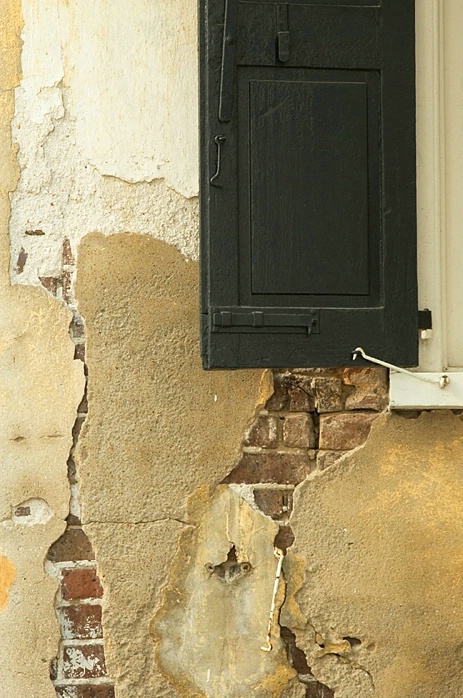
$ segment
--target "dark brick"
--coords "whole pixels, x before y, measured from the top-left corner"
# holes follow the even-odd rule
[[[321,450],[343,451],[353,449],[365,442],[369,434],[372,423],[376,418],[378,414],[364,413],[356,413],[352,412],[326,415],[321,415],[320,420],[320,431],[319,444]]]
[[[352,390],[346,401],[346,409],[370,409],[380,411],[386,408],[389,402],[388,389],[388,377],[387,370],[381,367],[364,367],[360,368],[351,368],[345,369],[343,378],[344,382],[347,386],[352,386]]]
[[[80,404],[79,403],[78,412],[80,414],[87,414],[88,410],[88,400],[87,391],[85,391],[84,395]]]
[[[282,519],[289,514],[292,508],[292,491],[286,490],[281,490],[257,489],[254,490],[254,499],[256,504],[262,512],[276,520]]]
[[[324,376],[312,378],[311,385],[314,395],[315,408],[319,413],[334,412],[341,411],[343,407],[342,394],[342,383],[339,378]]]
[[[270,411],[278,411],[282,410],[286,408],[288,403],[288,395],[286,387],[282,382],[282,378],[278,375],[274,375],[274,393],[269,399],[266,404],[266,409]]]
[[[103,637],[101,622],[102,614],[102,609],[100,605],[79,604],[71,606],[62,607],[58,609],[63,639],[98,639]]]
[[[72,251],[71,245],[69,239],[65,237],[63,241],[62,252],[62,261],[63,265],[74,265],[75,261]]]
[[[332,465],[344,455],[348,451],[318,451],[317,456],[317,470],[324,470],[328,468]]]
[[[28,257],[28,253],[23,249],[22,247],[19,253],[16,266],[16,270],[18,274],[21,274],[24,270],[25,265]]]
[[[81,429],[86,418],[85,414],[80,416],[78,416],[74,424],[72,432],[74,443],[76,442],[79,436]]]
[[[72,569],[66,569],[62,571],[61,584],[62,595],[64,600],[78,600],[92,598],[101,598],[103,595],[103,590],[101,586],[100,581],[94,568],[76,568]]]
[[[313,395],[306,390],[298,386],[292,386],[288,388],[289,400],[289,407],[290,411],[315,411],[315,404]]]
[[[275,538],[274,545],[278,548],[286,552],[289,547],[291,547],[294,542],[295,538],[294,534],[290,526],[281,526]]]
[[[285,446],[296,448],[313,448],[315,445],[315,436],[313,420],[309,414],[304,414],[300,415],[290,415],[285,418],[283,428],[283,442]]]
[[[275,448],[278,443],[278,417],[259,415],[250,429],[249,429],[244,441],[245,445],[257,446],[267,448]]]
[[[77,482],[77,475],[75,462],[73,458],[74,457],[69,457],[67,462],[68,476],[68,477],[70,484],[76,484]]]
[[[43,287],[53,295],[56,296],[58,287],[60,284],[60,279],[55,277],[39,277]]]
[[[17,517],[26,517],[30,516],[31,512],[30,507],[28,506],[18,506],[14,511],[14,516]]]
[[[105,684],[100,684],[96,685],[63,686],[55,687],[58,698],[115,698],[115,692],[113,686]]]
[[[63,535],[51,546],[48,555],[48,559],[53,562],[61,562],[87,560],[91,561],[95,559],[91,544],[87,536],[81,528],[67,528]]]
[[[78,316],[74,315],[70,325],[70,334],[73,339],[81,339],[85,337],[85,327],[82,319]]]
[[[335,694],[332,690],[320,683],[314,682],[307,687],[306,698],[335,698]]]
[[[310,461],[307,453],[291,453],[275,451],[268,451],[256,454],[244,453],[241,460],[231,473],[223,482],[228,483],[240,483],[251,484],[264,483],[287,484],[297,484],[307,477],[310,470]]]
[[[106,666],[105,662],[104,649],[102,645],[86,644],[81,645],[65,646],[63,650],[63,675],[65,679],[92,678],[99,678],[106,675]]]
[[[80,360],[85,363],[85,344],[81,343],[75,345],[74,358],[76,360]]]

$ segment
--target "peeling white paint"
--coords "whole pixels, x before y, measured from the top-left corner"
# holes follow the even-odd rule
[[[12,272],[15,282],[38,285],[41,277],[59,276],[62,264],[61,247],[63,238],[68,237],[74,253],[81,238],[89,232],[113,233],[126,232],[149,234],[175,245],[185,256],[196,259],[198,255],[197,193],[198,189],[196,15],[196,3],[181,0],[159,3],[148,0],[114,0],[110,4],[85,0],[66,3],[59,0],[39,4],[34,0],[23,0],[24,21],[21,83],[16,92],[15,117],[12,126],[14,140],[19,147],[20,180],[12,199],[12,214],[10,223]],[[28,258],[22,273],[14,274],[20,248],[27,252]]]

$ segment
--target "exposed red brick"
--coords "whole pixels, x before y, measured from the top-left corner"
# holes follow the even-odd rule
[[[316,377],[312,379],[312,388],[314,395],[315,409],[321,413],[341,411],[343,407],[342,394],[342,383],[340,378],[324,376],[325,377]]]
[[[30,516],[31,512],[30,507],[28,506],[18,506],[14,511],[14,516],[19,517],[26,517]]]
[[[298,386],[292,386],[288,388],[289,402],[289,409],[292,411],[314,411],[315,405],[312,393]]]
[[[80,360],[85,363],[85,344],[76,344],[75,346],[74,359],[76,360]]]
[[[368,409],[380,411],[386,408],[388,404],[388,377],[387,370],[381,367],[363,367],[361,368],[352,368],[344,369],[344,374],[343,378],[345,385],[354,387],[351,393],[346,400],[346,409]]]
[[[275,538],[274,542],[274,546],[286,552],[289,547],[294,543],[295,537],[293,532],[290,526],[281,526]]]
[[[59,608],[59,615],[63,639],[97,639],[103,636],[101,623],[102,613],[102,609],[100,605],[79,604],[79,605],[68,606]]]
[[[240,462],[224,481],[226,483],[245,483],[250,484],[261,483],[294,484],[301,482],[306,477],[310,470],[310,461],[307,453],[290,453],[275,451],[269,451],[255,454],[244,453]]]
[[[75,261],[72,251],[71,245],[69,239],[65,237],[63,241],[62,254],[62,259],[63,265],[74,265]]]
[[[306,694],[306,698],[335,698],[335,694],[332,690],[320,683],[316,682],[308,685]]]
[[[278,417],[259,415],[250,429],[249,429],[244,441],[245,445],[257,446],[267,448],[275,448],[278,443]]]
[[[90,541],[84,532],[81,528],[67,528],[63,535],[51,546],[48,555],[48,559],[53,562],[65,562],[69,561],[94,560],[95,558]]]
[[[60,279],[55,277],[39,277],[43,287],[53,295],[56,296],[58,287],[60,284]]]
[[[63,686],[55,687],[58,698],[115,698],[115,692],[113,686],[105,684],[100,684],[96,685]]]
[[[80,339],[85,337],[85,329],[83,321],[81,318],[74,315],[70,325],[70,334],[73,339]]]
[[[277,520],[281,519],[289,514],[292,508],[292,491],[284,490],[254,489],[254,491],[254,499],[256,504],[262,512],[274,519]]]
[[[66,569],[62,571],[61,585],[62,595],[64,600],[76,600],[92,598],[101,598],[103,595],[103,590],[101,586],[100,581],[94,568],[87,568],[81,569],[76,568],[72,569]]]
[[[66,679],[89,678],[98,678],[106,675],[106,666],[105,662],[104,649],[102,645],[86,644],[81,645],[65,646],[63,650],[63,675]]]
[[[21,246],[21,249],[19,253],[16,266],[16,270],[18,274],[21,274],[24,270],[25,265],[28,257],[28,253]]]
[[[72,300],[71,287],[71,273],[68,271],[64,271],[61,278],[63,298],[68,304]]]
[[[304,414],[300,415],[290,415],[285,418],[283,426],[283,442],[286,446],[296,448],[313,448],[315,445],[315,434],[313,420],[309,414]]]
[[[321,450],[343,451],[352,449],[364,443],[367,438],[371,428],[372,423],[376,418],[378,414],[364,413],[352,413],[344,413],[321,415],[320,420],[320,428],[319,445]]]
[[[280,375],[274,373],[274,393],[269,399],[266,404],[266,409],[270,411],[277,411],[282,410],[286,408],[288,403],[288,395],[286,387],[283,383]]]
[[[324,470],[332,465],[344,455],[348,451],[318,451],[317,456],[317,470]]]

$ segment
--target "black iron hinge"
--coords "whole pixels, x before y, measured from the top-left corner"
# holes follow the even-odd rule
[[[432,330],[432,311],[428,309],[418,310],[418,330]]]

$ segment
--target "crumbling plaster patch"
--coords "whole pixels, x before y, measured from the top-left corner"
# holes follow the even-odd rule
[[[67,334],[71,314],[37,289],[11,288],[8,273],[9,249],[8,229],[10,212],[9,195],[16,185],[19,173],[11,138],[10,125],[14,110],[14,91],[19,81],[20,34],[22,22],[20,0],[4,0],[0,17],[0,308],[0,537],[0,552],[2,556],[2,592],[8,593],[0,617],[0,685],[2,694],[31,698],[52,698],[54,692],[49,679],[49,661],[56,652],[59,636],[53,606],[56,584],[44,571],[44,561],[50,545],[64,530],[69,498],[66,463],[71,443],[71,432],[77,406],[83,391],[82,369],[73,359],[73,347]],[[29,501],[43,500],[51,514],[32,525],[21,525],[14,520],[17,505]]]
[[[462,662],[463,615],[461,611],[463,539],[460,523],[463,517],[463,498],[461,464],[463,460],[463,427],[461,419],[449,413],[424,413],[414,421],[395,415],[384,415],[376,421],[366,445],[325,471],[312,475],[297,489],[292,524],[296,537],[293,553],[286,561],[286,572],[291,585],[282,622],[294,626],[299,646],[306,652],[309,664],[319,680],[334,689],[336,698],[434,698],[438,695],[459,696],[463,679]],[[299,616],[292,600],[298,586],[297,600],[303,614]]]
[[[67,236],[74,251],[81,237],[92,230],[106,234],[129,231],[139,234],[148,234],[176,245],[187,257],[198,258],[198,233],[197,185],[197,51],[196,2],[172,0],[168,3],[154,3],[150,0],[114,0],[110,4],[86,0],[66,3],[61,0],[39,3],[34,0],[23,0],[24,22],[21,83],[17,89],[13,130],[14,141],[19,147],[20,179],[12,196],[11,235],[11,269],[13,281],[24,284],[40,285],[40,277],[59,277],[63,236]],[[28,256],[22,272],[16,268],[21,248]]]
[[[211,495],[207,488],[197,493],[190,503],[188,520],[196,524],[182,532],[180,545],[169,576],[169,583],[163,593],[163,604],[152,626],[158,644],[157,657],[159,665],[185,698],[242,698],[245,694],[261,698],[281,695],[295,673],[288,663],[285,646],[279,636],[278,609],[284,597],[284,580],[280,581],[276,615],[272,624],[271,651],[265,651],[269,618],[278,563],[274,553],[273,543],[279,526],[255,510],[227,486],[221,486]]]
[[[87,347],[89,412],[80,436],[76,455],[82,499],[82,521],[94,547],[100,575],[105,588],[104,621],[108,669],[116,684],[119,698],[177,695],[156,668],[148,629],[177,548],[179,533],[188,525],[187,500],[201,485],[215,486],[230,472],[238,455],[242,438],[256,411],[272,393],[261,371],[204,372],[200,365],[198,297],[199,291],[198,265],[185,259],[173,246],[146,236],[91,234],[81,242],[75,295],[88,332]]]

